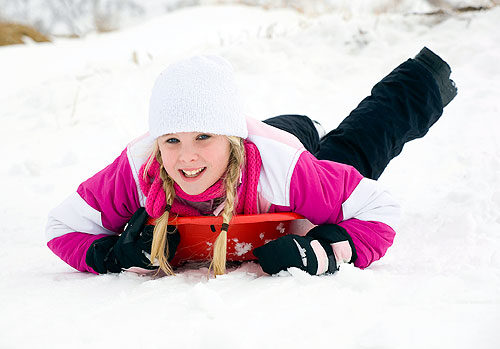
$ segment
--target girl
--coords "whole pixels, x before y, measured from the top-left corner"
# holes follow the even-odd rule
[[[155,264],[166,274],[174,274],[170,264],[179,240],[179,234],[167,224],[170,215],[223,215],[222,230],[214,244],[211,268],[216,275],[225,273],[227,231],[233,215],[275,212],[297,212],[316,225],[305,236],[286,235],[254,249],[253,253],[265,272],[273,274],[294,266],[316,275],[335,272],[341,263],[351,263],[360,268],[365,268],[383,256],[393,241],[400,207],[376,181],[391,159],[400,153],[406,142],[424,135],[456,94],[449,66],[426,47],[416,57],[405,62],[374,86],[371,94],[335,129],[320,139],[314,123],[307,116],[283,115],[261,122],[244,116],[230,63],[218,56],[196,56],[169,66],[157,79],[150,98],[149,133],[130,143],[113,163],[80,185],[75,193],[50,212],[47,228],[48,248],[77,270],[95,273],[119,272],[130,267],[156,269]],[[155,219],[155,227],[145,225],[148,215]]]

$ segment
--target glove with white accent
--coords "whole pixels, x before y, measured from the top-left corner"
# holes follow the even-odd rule
[[[151,253],[151,249],[154,226],[150,225],[145,225],[148,219],[148,215],[144,208],[140,207],[134,214],[128,223],[123,233],[119,236],[108,236],[94,241],[89,248],[86,255],[86,263],[99,274],[108,273],[106,272],[118,273],[123,269],[127,269],[131,267],[137,267],[149,270],[154,270],[158,267],[151,265],[149,258],[145,255]],[[177,232],[167,234],[169,253],[169,261],[173,258],[177,247],[180,241],[180,234]],[[175,226],[168,226],[169,233],[175,230]]]
[[[261,266],[264,272],[271,274],[275,274],[282,270],[286,270],[290,267],[296,267],[312,275],[320,275],[325,273],[334,274],[338,269],[338,265],[343,262],[353,262],[356,258],[356,254],[352,240],[344,228],[334,224],[326,224],[328,225],[317,226],[309,231],[306,236],[300,236],[292,234],[281,237],[253,250],[253,254],[258,258],[258,262]]]

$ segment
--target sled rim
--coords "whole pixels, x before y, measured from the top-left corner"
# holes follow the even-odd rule
[[[255,224],[261,222],[279,222],[292,221],[298,219],[303,219],[304,217],[299,214],[292,212],[280,212],[278,213],[252,214],[250,215],[235,215],[231,220],[230,224],[248,224],[252,223]],[[223,220],[222,216],[186,216],[184,217],[178,216],[169,218],[169,224],[178,225],[222,225]]]

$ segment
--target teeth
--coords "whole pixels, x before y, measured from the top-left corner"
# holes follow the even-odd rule
[[[193,171],[189,171],[183,170],[181,171],[187,176],[194,176],[201,172],[204,168],[201,168]]]

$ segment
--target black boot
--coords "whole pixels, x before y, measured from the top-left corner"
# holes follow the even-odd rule
[[[437,55],[426,47],[425,47],[416,55],[415,60],[424,66],[433,76],[438,85],[442,101],[443,107],[450,103],[457,94],[457,89],[453,80],[450,79],[451,70],[448,64]]]

